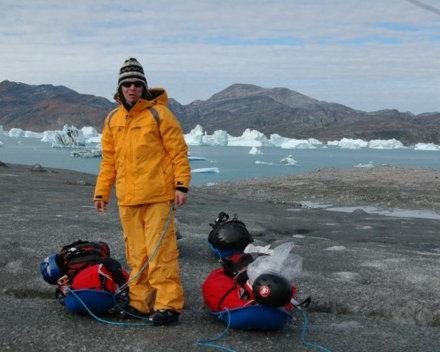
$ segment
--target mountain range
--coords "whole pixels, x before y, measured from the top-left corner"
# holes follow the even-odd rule
[[[375,139],[396,139],[407,145],[413,145],[420,142],[440,144],[440,112],[416,114],[391,109],[369,112],[356,110],[338,103],[331,103],[315,99],[286,88],[264,88],[249,84],[234,84],[204,101],[198,100],[184,106],[170,97],[169,106],[178,119],[185,133],[189,133],[197,124],[201,125],[208,134],[212,134],[215,130],[223,130],[234,136],[239,136],[248,128],[264,133],[268,137],[275,133],[285,137],[300,139],[316,138],[323,142],[347,138],[360,139],[368,141]],[[65,124],[79,128],[92,125],[100,131],[106,114],[118,104],[101,97],[78,93],[64,86],[42,85],[29,85],[5,80],[0,83],[0,124],[6,130],[17,128],[37,132],[48,130],[61,130]]]

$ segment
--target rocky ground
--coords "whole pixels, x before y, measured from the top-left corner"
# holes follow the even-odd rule
[[[302,175],[227,183],[190,189],[189,203],[176,211],[177,226],[184,239],[179,240],[181,275],[185,293],[185,306],[179,326],[154,328],[112,321],[101,321],[68,311],[54,299],[54,287],[42,281],[38,265],[47,256],[59,251],[61,247],[78,239],[108,242],[114,258],[124,261],[124,248],[117,210],[116,199],[112,198],[106,213],[96,213],[92,201],[95,176],[66,170],[47,169],[43,166],[0,165],[0,351],[146,351],[207,351],[213,348],[196,345],[200,339],[212,339],[212,344],[224,346],[236,352],[259,351],[307,351],[318,350],[347,352],[398,351],[437,352],[440,338],[440,280],[439,272],[440,244],[438,232],[440,220],[405,217],[383,216],[362,211],[336,212],[301,206],[308,202],[349,206],[371,205],[390,209],[400,208],[438,211],[440,202],[438,170],[382,167],[347,170],[325,169]],[[298,289],[298,298],[312,297],[312,303],[305,311],[307,319],[297,311],[292,323],[275,332],[246,331],[230,329],[223,336],[226,327],[207,312],[201,293],[201,285],[208,274],[220,266],[206,243],[210,225],[221,211],[238,215],[254,238],[256,245],[269,245],[273,248],[281,243],[294,241],[293,252],[303,257],[303,272],[294,282]]]
[[[440,212],[440,170],[425,168],[403,168],[387,166],[363,167],[346,170],[332,168],[318,169],[313,172],[304,174],[295,174],[283,177],[256,179],[221,183],[211,186],[196,187],[198,192],[210,194],[224,194],[234,190],[234,197],[250,200],[300,206],[306,202],[344,206],[368,205],[384,209],[422,209]]]

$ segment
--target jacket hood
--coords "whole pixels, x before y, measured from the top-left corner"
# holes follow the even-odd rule
[[[128,111],[139,111],[153,106],[157,104],[167,106],[169,101],[166,90],[162,88],[154,88],[148,90],[149,94],[150,94],[151,98],[147,100],[147,99],[140,98],[136,103],[131,106],[124,104],[121,100],[117,100],[118,103]]]

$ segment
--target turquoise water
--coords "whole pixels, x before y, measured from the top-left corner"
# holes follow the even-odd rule
[[[412,148],[406,149],[384,150],[364,148],[354,150],[337,148],[333,146],[324,148],[312,149],[284,149],[272,147],[257,148],[264,154],[253,155],[249,154],[251,147],[225,147],[189,146],[190,156],[203,158],[207,160],[196,160],[191,162],[192,171],[202,168],[212,172],[203,173],[193,172],[191,184],[194,186],[225,181],[287,175],[297,173],[305,173],[319,168],[332,167],[350,169],[360,164],[365,165],[371,162],[375,167],[385,163],[392,166],[421,167],[428,167],[440,170],[440,151],[416,151]],[[68,169],[97,175],[101,158],[76,158],[71,156],[72,149],[68,148],[62,149],[51,147],[51,143],[43,142],[36,138],[14,138],[1,136],[0,141],[4,144],[0,149],[0,161],[7,163],[23,164],[30,165],[39,164],[45,167]],[[279,161],[291,154],[297,162],[297,166],[288,166],[283,164]],[[219,173],[213,173],[214,168],[218,168]],[[93,149],[95,145],[90,145],[88,149]]]

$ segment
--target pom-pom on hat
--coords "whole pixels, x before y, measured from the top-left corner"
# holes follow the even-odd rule
[[[138,62],[136,58],[130,57],[126,60],[125,60],[120,70],[119,74],[118,87],[119,88],[122,82],[132,80],[138,80],[144,83],[146,89],[148,88],[147,81],[144,73],[143,66]]]

